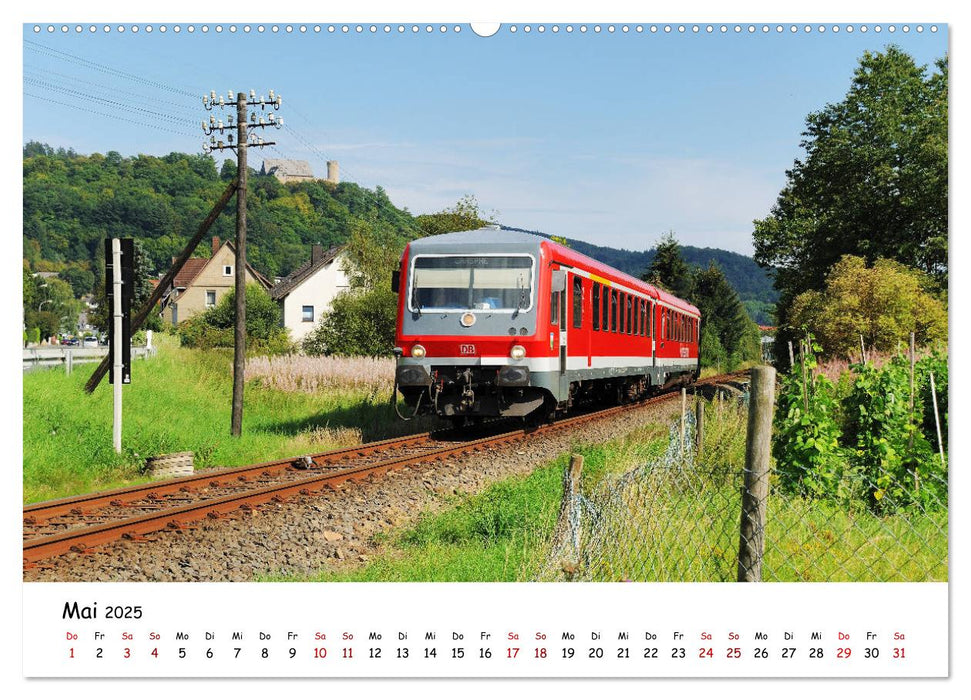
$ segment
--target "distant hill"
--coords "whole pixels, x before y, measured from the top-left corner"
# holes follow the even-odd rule
[[[750,257],[722,249],[681,245],[682,256],[689,265],[706,268],[712,259],[719,265],[745,305],[750,314],[757,323],[772,324],[770,312],[778,297],[777,291],[773,288],[771,276]],[[567,242],[572,249],[636,277],[640,277],[654,259],[655,249],[636,251],[596,245],[568,237]],[[528,233],[550,238],[550,234],[502,225],[503,229]]]

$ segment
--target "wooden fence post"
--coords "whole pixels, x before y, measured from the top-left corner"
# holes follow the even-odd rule
[[[556,531],[561,534],[565,541],[569,541],[572,552],[579,557],[579,532],[575,532],[571,516],[576,495],[579,491],[579,483],[582,472],[584,457],[579,454],[573,454],[568,465],[564,471],[563,480],[563,490]],[[573,562],[569,564],[576,566]]]
[[[702,453],[702,449],[704,437],[704,416],[705,410],[703,397],[699,394],[696,397],[696,460],[700,460]]]
[[[741,506],[740,539],[738,561],[738,582],[761,582],[766,508],[768,493],[772,422],[775,399],[775,369],[769,366],[761,366],[751,369],[751,384],[746,444],[746,458]]]

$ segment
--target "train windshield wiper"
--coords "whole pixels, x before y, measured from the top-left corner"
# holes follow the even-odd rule
[[[412,288],[411,299],[411,304],[413,309],[418,312],[419,317],[422,313],[422,307],[419,301],[418,296],[417,289],[413,284]]]

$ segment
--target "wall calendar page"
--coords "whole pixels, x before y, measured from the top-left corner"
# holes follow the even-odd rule
[[[462,692],[477,680],[622,683],[638,692],[702,681],[841,680],[857,691],[913,694],[915,679],[947,695],[961,671],[961,630],[952,624],[952,472],[949,357],[961,281],[948,277],[961,248],[950,249],[950,157],[953,29],[947,14],[900,5],[870,17],[780,12],[670,15],[590,9],[568,21],[509,8],[502,21],[470,23],[452,8],[349,17],[344,10],[247,14],[172,7],[153,17],[51,7],[22,18],[8,42],[21,73],[22,129],[13,211],[22,211],[21,301],[22,387],[21,557],[22,665],[18,676],[28,691],[66,695],[104,681],[166,694],[179,689],[147,680],[174,679],[204,689],[234,680],[349,684],[437,679]]]

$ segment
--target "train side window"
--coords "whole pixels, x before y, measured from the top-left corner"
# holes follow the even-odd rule
[[[627,334],[631,334],[633,329],[633,301],[632,297],[628,295],[626,301],[627,323],[626,330]]]
[[[633,334],[640,335],[641,327],[641,317],[640,313],[641,307],[641,300],[638,298],[634,298],[634,319]]]
[[[553,291],[550,298],[550,324],[555,326],[559,324],[559,312],[558,308],[559,296],[557,292]]]
[[[619,311],[618,332],[622,334],[625,332],[625,302],[627,295],[621,291],[619,294]]]
[[[573,328],[582,328],[583,293],[583,284],[582,277],[574,275],[573,282]]]
[[[617,328],[618,302],[618,292],[615,290],[611,290],[611,309],[610,328],[611,332],[616,332]]]
[[[601,288],[599,283],[594,282],[592,286],[592,327],[594,331],[600,330],[600,317],[601,305],[600,294]]]
[[[610,290],[605,286],[602,293],[602,324],[601,329],[605,332],[609,331],[609,318],[610,296]]]

